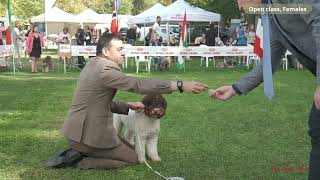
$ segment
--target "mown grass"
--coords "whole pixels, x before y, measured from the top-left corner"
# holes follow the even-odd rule
[[[315,78],[308,72],[291,69],[287,71],[281,71],[275,74],[274,78],[276,95],[270,103],[263,94],[263,87],[259,87],[246,96],[237,96],[226,102],[209,99],[206,92],[197,95],[174,93],[166,96],[168,103],[168,111],[161,123],[161,133],[159,143],[159,150],[162,161],[158,163],[150,163],[154,169],[167,176],[181,176],[188,180],[221,179],[307,179],[307,169],[302,171],[272,171],[272,167],[290,167],[295,168],[302,167],[307,168],[310,148],[309,138],[307,134],[308,126],[308,115],[313,95]],[[30,74],[29,69],[25,69],[15,75],[10,72],[0,72],[0,179],[124,179],[161,179],[143,165],[138,165],[116,170],[49,169],[44,167],[45,161],[60,149],[66,148],[66,142],[60,131],[72,98],[79,72],[69,72],[65,74],[58,72]],[[168,71],[162,72],[154,71],[150,74],[145,73],[135,74],[132,67],[124,71],[130,75],[143,78],[196,80],[207,84],[213,88],[232,83],[248,71],[244,69],[221,69],[209,67],[210,68],[199,67],[199,60],[188,61],[186,72],[177,72],[173,67]],[[126,92],[119,92],[115,98],[127,101],[139,101],[143,96]]]

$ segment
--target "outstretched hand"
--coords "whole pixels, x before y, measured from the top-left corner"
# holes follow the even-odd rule
[[[190,81],[186,81],[185,83],[184,81],[183,88],[183,89],[185,92],[197,94],[208,89],[208,86],[198,82]]]
[[[145,107],[143,103],[141,102],[127,102],[128,108],[135,111],[143,111]]]
[[[209,96],[212,98],[220,100],[225,101],[229,99],[235,95],[236,93],[232,86],[223,86],[219,88],[210,93]]]
[[[317,86],[316,90],[314,94],[314,99],[315,105],[317,110],[320,110],[320,86]]]

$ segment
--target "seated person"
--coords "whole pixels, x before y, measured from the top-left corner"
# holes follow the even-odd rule
[[[59,33],[57,40],[58,43],[65,44],[70,44],[71,40],[71,36],[69,32],[68,33],[68,28],[66,27],[62,29],[64,30],[63,31]]]
[[[170,46],[175,46],[179,45],[179,43],[175,34],[172,34],[170,37],[170,42],[169,40]]]
[[[195,40],[195,44],[199,45],[207,43],[206,42],[206,38],[205,34],[200,35],[202,36],[196,38]]]

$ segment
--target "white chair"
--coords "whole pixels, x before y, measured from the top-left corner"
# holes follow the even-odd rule
[[[214,65],[215,68],[216,64],[215,66],[215,61],[214,57],[211,56],[209,55],[205,56],[202,56],[200,59],[200,66],[202,66],[204,59],[206,62],[206,67],[210,66],[209,65],[209,58],[212,57],[212,58]],[[205,48],[209,46],[205,45],[201,45],[198,47],[204,47]]]
[[[151,65],[151,59],[146,56],[140,55],[140,57],[139,55],[137,59],[136,57],[136,72],[138,75],[139,69],[140,62],[141,63],[145,63],[146,65],[146,70],[149,74],[150,73]]]
[[[129,57],[133,60],[130,62],[132,62],[131,66],[133,66],[133,62],[136,56],[134,55],[129,55],[127,52],[125,56],[125,61],[123,65],[122,63],[122,68],[127,68],[128,66],[128,59]],[[132,45],[130,44],[124,44],[124,48],[126,52],[132,48]]]
[[[291,52],[287,50],[283,58],[282,57],[283,69],[285,69],[287,72],[288,68],[288,61],[287,57],[288,55],[292,55],[292,53]]]
[[[246,63],[247,69],[249,69],[251,62],[253,64],[253,68],[254,67],[259,63],[260,59],[258,56],[247,56],[247,60]]]

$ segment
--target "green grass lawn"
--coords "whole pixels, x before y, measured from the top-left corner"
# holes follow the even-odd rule
[[[166,96],[168,103],[168,111],[161,123],[161,130],[159,144],[159,153],[162,161],[158,163],[150,163],[154,169],[167,176],[181,176],[187,180],[222,179],[250,179],[254,180],[273,179],[306,179],[308,171],[272,171],[272,167],[282,168],[287,167],[296,168],[303,167],[307,168],[310,148],[309,138],[307,134],[308,126],[308,115],[313,96],[315,78],[305,70],[299,71],[292,69],[288,71],[280,71],[274,75],[276,96],[270,103],[263,94],[263,87],[259,87],[246,96],[237,96],[229,101],[225,102],[216,101],[208,98],[207,92],[198,95],[174,93]],[[140,179],[147,180],[160,178],[152,172],[144,165],[138,165],[117,170],[90,170],[66,169],[50,169],[43,167],[46,160],[59,150],[66,148],[66,142],[61,133],[61,128],[71,102],[79,72],[69,72],[65,74],[58,72],[30,74],[28,68],[14,75],[10,72],[0,72],[0,179],[106,179],[125,180]],[[249,71],[242,69],[213,69],[211,63],[209,68],[199,66],[199,61],[188,61],[186,72],[177,72],[172,67],[170,71],[163,72],[141,73],[137,77],[178,80],[177,79],[201,81],[214,88],[231,83]],[[126,92],[119,92],[115,98],[127,101],[139,101],[143,96]],[[133,68],[126,70],[129,75],[136,76]]]

